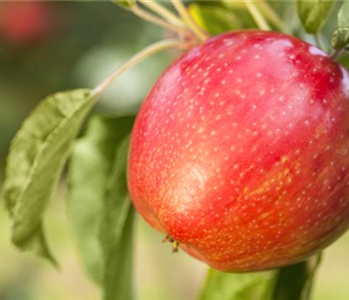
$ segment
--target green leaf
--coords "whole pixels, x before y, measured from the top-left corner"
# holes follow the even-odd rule
[[[349,2],[348,0],[344,0],[342,5],[339,11],[338,16],[338,27],[341,28],[348,28],[349,26]]]
[[[331,42],[334,49],[338,49],[339,50],[344,48],[348,46],[349,44],[349,1],[343,1],[343,3],[339,11],[338,16],[338,28],[334,33]]]
[[[128,10],[132,10],[133,7],[137,5],[137,1],[135,0],[113,0],[112,2],[122,8]]]
[[[119,208],[118,222],[110,220],[108,225],[117,226],[113,233],[113,229],[109,234],[110,227],[104,229],[108,232],[102,234],[105,235],[104,242],[105,258],[106,256],[105,265],[103,296],[103,300],[132,300],[133,298],[133,257],[133,230],[134,208],[131,203],[131,201],[127,198],[123,206]]]
[[[239,20],[234,13],[230,11],[225,7],[209,5],[201,5],[197,3],[194,3],[189,6],[189,12],[200,26],[206,31],[212,35],[218,35],[218,34],[232,30],[241,28],[241,24]]]
[[[224,273],[211,269],[210,268],[205,285],[198,299],[201,300],[247,300],[251,299],[256,300],[266,300],[269,292],[269,287],[273,281],[273,272],[264,272],[240,274],[228,273]]]
[[[224,273],[211,269],[209,270],[207,280],[198,300],[287,300],[308,300],[312,285],[314,274],[319,264],[319,259],[316,257],[300,263],[276,270],[261,272],[236,274],[238,273]]]
[[[5,200],[12,220],[12,239],[15,245],[25,251],[31,251],[40,256],[47,258],[56,263],[47,245],[43,230],[42,217],[48,203],[55,189],[65,163],[70,153],[72,144],[85,118],[94,104],[94,99],[89,90],[75,90],[56,94],[45,99],[25,121],[12,142],[7,160],[5,175],[5,180],[2,191],[2,196]]]
[[[103,208],[108,179],[112,170],[112,163],[115,159],[116,149],[120,142],[131,130],[134,118],[132,117],[125,117],[115,118],[98,116],[91,119],[85,136],[80,139],[74,149],[70,165],[68,211],[73,230],[77,239],[80,252],[82,256],[82,262],[88,275],[96,282],[101,283],[103,275],[103,264],[101,244],[99,240],[100,220]]]
[[[105,300],[129,300],[133,299],[132,260],[133,223],[134,209],[128,196],[127,183],[127,167],[129,143],[129,136],[122,142],[117,152],[111,175],[109,179],[103,208],[101,228],[99,234],[104,256],[103,298]]]
[[[276,274],[276,278],[275,285],[273,293],[273,300],[306,300],[310,299],[310,294],[315,273],[320,263],[321,258],[320,254],[311,258],[306,261],[279,269]]]
[[[331,10],[335,3],[335,1],[323,0],[311,0],[313,1],[305,0],[296,0],[298,14],[301,21],[305,29],[309,33],[314,33],[318,32],[330,14]]]
[[[129,143],[129,137],[122,142],[117,153],[110,178],[104,203],[100,233],[100,239],[104,256],[103,298],[105,300],[129,300],[133,299],[132,261],[133,219],[133,207],[128,197],[127,182],[126,178]]]
[[[189,11],[197,22],[208,32],[213,35],[228,31],[245,28],[259,28],[243,0],[242,1],[220,0],[222,1],[195,1],[193,4],[189,5]],[[274,11],[275,7],[278,3],[265,0],[255,1],[255,5],[263,17],[272,25],[274,30],[284,31],[284,26],[278,15],[278,11]],[[281,4],[283,8],[286,5]]]
[[[94,117],[89,124],[86,135],[79,140],[74,150],[70,166],[69,195],[68,207],[70,220],[78,242],[83,264],[88,275],[103,288],[104,300],[132,299],[132,224],[134,211],[128,196],[126,177],[126,172],[128,148],[128,135],[132,128],[134,117]]]
[[[213,2],[214,1],[202,0],[196,0],[192,2],[197,3],[201,5],[216,6],[221,6],[225,5],[222,3],[225,1],[221,0],[217,0]]]

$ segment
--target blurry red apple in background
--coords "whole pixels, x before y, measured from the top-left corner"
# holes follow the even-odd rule
[[[0,35],[7,41],[14,44],[25,44],[41,40],[47,36],[51,23],[50,17],[51,17],[50,11],[48,7],[48,4],[43,1],[6,1],[1,3],[0,4]]]
[[[327,246],[345,232],[349,226],[349,73],[317,48],[293,37],[279,33],[255,31],[242,31],[214,37],[185,54],[168,68],[154,86],[140,110],[132,133],[128,175],[129,190],[135,206],[148,223],[177,241],[184,250],[219,270],[230,271],[252,271],[279,267],[300,261]]]

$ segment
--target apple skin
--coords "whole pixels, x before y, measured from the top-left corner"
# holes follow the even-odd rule
[[[349,74],[326,54],[314,46],[288,35],[273,32],[253,31],[231,32],[214,37],[185,54],[168,68],[157,81],[141,107],[132,133],[128,172],[128,184],[131,197],[137,210],[152,227],[171,236],[185,251],[216,269],[224,271],[241,272],[271,269],[299,262],[321,250],[342,235],[349,228]]]
[[[51,13],[46,2],[42,1],[6,1],[0,4],[0,34],[4,37],[7,42],[18,45],[26,44],[43,40],[48,35],[51,24],[50,17],[51,19]]]

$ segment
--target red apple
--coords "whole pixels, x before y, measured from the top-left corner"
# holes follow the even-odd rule
[[[138,211],[150,225],[176,240],[185,251],[219,270],[240,272],[270,269],[298,262],[324,248],[345,232],[349,226],[349,73],[325,53],[314,46],[288,35],[273,32],[240,31],[214,37],[185,54],[168,68],[154,86],[140,110],[132,134],[128,173],[128,183],[131,197]]]
[[[47,4],[42,1],[24,1],[20,2],[14,1],[6,1],[0,4],[0,34],[8,41],[16,44],[20,44],[32,42],[40,40],[47,35],[50,24],[50,15]]]

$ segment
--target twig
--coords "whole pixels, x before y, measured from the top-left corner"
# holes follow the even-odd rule
[[[182,34],[185,29],[181,26],[174,25],[166,22],[165,20],[145,11],[138,6],[136,4],[131,10],[134,14],[147,21],[157,25],[167,30],[178,33]]]
[[[179,40],[175,40],[169,39],[171,40],[164,40],[153,44],[144,49],[140,52],[135,55],[130,59],[118,68],[93,90],[92,94],[97,98],[109,88],[121,74],[129,69],[138,63],[152,55],[163,50],[172,48],[183,49],[187,49],[187,44],[177,41]]]
[[[165,19],[170,23],[173,25],[185,28],[186,27],[182,20],[177,17],[177,16],[167,9],[164,6],[160,5],[154,1],[146,0],[139,0],[139,2]]]
[[[264,12],[266,17],[276,28],[282,32],[286,32],[287,31],[286,27],[284,23],[277,14],[272,7],[268,2],[269,1],[261,0],[258,2],[256,2],[256,5]]]
[[[171,0],[171,2],[184,21],[195,35],[196,37],[202,41],[205,41],[209,36],[196,22],[192,17],[183,3],[179,0]]]
[[[264,17],[260,12],[256,6],[253,2],[249,0],[245,0],[244,2],[247,8],[255,21],[260,29],[268,31],[271,30],[270,26],[269,26]]]

